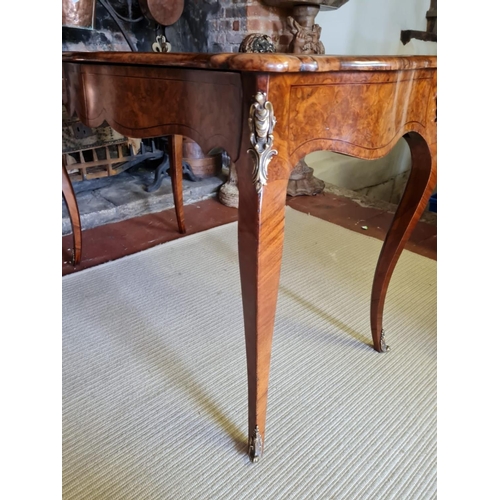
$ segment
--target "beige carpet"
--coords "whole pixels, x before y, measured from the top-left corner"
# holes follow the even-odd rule
[[[287,208],[285,246],[273,349],[265,456],[259,464],[251,464],[246,457],[246,371],[236,239],[236,222],[63,278],[63,499],[165,499],[384,499],[436,499],[436,262],[404,251],[393,277],[386,302],[385,325],[390,354],[378,354],[370,347],[369,306],[371,282],[381,242]]]

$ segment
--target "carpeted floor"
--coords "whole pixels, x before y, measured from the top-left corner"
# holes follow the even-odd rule
[[[436,499],[436,261],[405,251],[396,268],[387,297],[384,327],[391,352],[381,355],[372,350],[369,326],[369,302],[372,277],[382,242],[287,208],[286,235],[272,359],[265,455],[260,463],[251,465],[246,455],[247,426],[246,371],[235,223],[222,226],[63,278],[63,496],[64,500],[209,499]]]

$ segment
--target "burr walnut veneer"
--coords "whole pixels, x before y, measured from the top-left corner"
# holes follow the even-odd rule
[[[270,360],[284,234],[286,190],[290,172],[301,158],[315,150],[328,150],[365,159],[375,159],[386,155],[402,136],[411,149],[412,167],[407,186],[383,245],[374,276],[371,301],[371,333],[376,351],[386,351],[382,320],[385,296],[394,267],[436,184],[436,58],[425,56],[401,57],[377,57],[296,56],[283,54],[177,54],[104,52],[100,53],[64,53],[63,62],[69,111],[77,114],[82,122],[94,128],[104,121],[125,136],[142,138],[165,135],[190,137],[207,152],[216,147],[223,147],[236,163],[239,189],[239,256],[247,355],[249,456],[254,462],[263,454]]]

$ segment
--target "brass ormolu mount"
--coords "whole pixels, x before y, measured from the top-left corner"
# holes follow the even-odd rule
[[[349,0],[263,0],[267,5],[275,7],[288,8],[292,8],[292,16],[289,16],[287,20],[289,29],[294,37],[290,45],[289,52],[297,54],[325,54],[325,49],[320,39],[321,31],[321,27],[315,23],[315,19],[320,9],[327,10],[337,10]]]

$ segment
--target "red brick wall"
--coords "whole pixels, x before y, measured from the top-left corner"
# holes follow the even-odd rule
[[[286,27],[286,18],[291,13],[281,9],[277,9],[263,5],[262,1],[256,0],[247,0],[247,28],[248,34],[256,32],[267,34],[271,36],[278,52],[287,52],[292,36],[288,31]]]
[[[291,37],[286,28],[286,18],[289,13],[264,5],[261,0],[220,0],[221,10],[218,15],[209,21],[211,34],[208,46],[210,51],[217,52],[237,52],[242,41],[246,35],[253,33],[263,33],[271,36],[278,52],[287,52]]]

